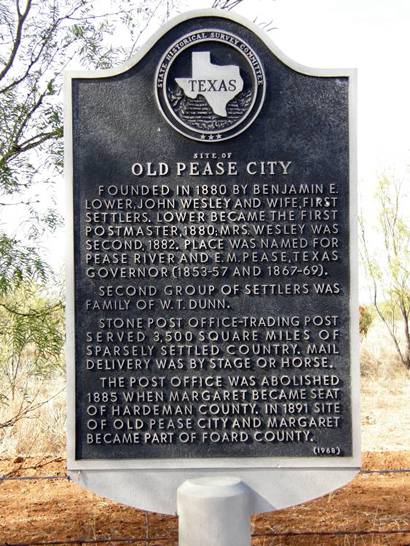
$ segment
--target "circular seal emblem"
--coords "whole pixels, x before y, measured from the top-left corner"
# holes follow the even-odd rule
[[[214,29],[194,31],[182,37],[170,46],[163,56],[159,64],[155,79],[156,98],[161,112],[169,124],[180,133],[194,140],[205,142],[211,142],[227,140],[241,133],[254,121],[262,106],[265,94],[266,82],[264,71],[261,63],[255,52],[244,40],[229,32]]]

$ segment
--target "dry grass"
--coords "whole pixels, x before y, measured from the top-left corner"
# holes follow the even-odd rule
[[[115,540],[133,536],[132,544],[138,546],[146,543],[144,539],[148,535],[156,546],[177,546],[177,518],[156,514],[149,514],[103,499],[65,479],[45,480],[33,479],[19,480],[11,479],[3,482],[0,491],[0,511],[7,516],[0,519],[0,543],[56,542],[109,540],[108,544],[125,544]],[[253,546],[410,546],[410,534],[404,531],[410,529],[409,504],[409,473],[363,473],[345,487],[313,501],[284,510],[259,515],[252,520],[254,533]],[[391,342],[381,326],[376,323],[362,343],[362,431],[364,456],[363,467],[368,470],[410,468],[410,413],[408,409],[410,390],[410,375],[396,359]],[[38,477],[54,475],[62,478],[66,471],[64,459],[45,459],[44,454],[64,455],[64,433],[65,425],[64,392],[10,430],[2,452],[12,458],[0,460],[0,473],[10,477],[25,476]],[[63,387],[63,379],[60,377],[41,385],[41,396],[46,397]],[[35,453],[43,455],[40,460],[13,456]],[[34,393],[40,387],[34,382],[31,386]]]
[[[376,320],[362,341],[361,358],[362,383],[361,387],[362,451],[397,451],[410,449],[410,372],[406,370],[395,355],[394,347],[383,325]],[[0,406],[0,425],[16,413],[21,404],[31,400],[38,402],[50,400],[20,420],[12,427],[0,430],[0,457],[31,456],[42,456],[65,457],[65,426],[66,422],[64,376],[58,373],[54,378],[46,381],[41,379],[22,377],[19,393],[12,405],[4,404]]]
[[[66,415],[65,392],[65,381],[62,374],[58,374],[51,379],[45,380],[41,378],[31,378],[29,383],[22,379],[15,394],[14,398],[7,403],[0,406],[0,456],[16,457],[21,456],[63,456],[65,452],[65,431]],[[20,412],[29,409],[26,415],[16,421],[14,425],[1,428],[1,424],[13,419]]]
[[[397,451],[410,449],[410,411],[409,407],[410,393],[410,371],[405,369],[395,353],[394,346],[385,328],[380,322],[376,321],[371,327],[367,336],[362,340],[361,353],[361,373],[362,377],[361,386],[362,451]]]

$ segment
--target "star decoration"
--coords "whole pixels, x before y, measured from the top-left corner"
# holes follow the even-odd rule
[[[222,138],[222,134],[218,133],[219,134],[202,134],[200,135],[200,139],[203,141],[208,141],[221,140]]]

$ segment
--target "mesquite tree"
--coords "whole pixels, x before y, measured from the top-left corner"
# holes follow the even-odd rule
[[[369,228],[366,229],[362,218],[361,223],[362,260],[365,266],[371,285],[374,306],[379,316],[387,328],[393,341],[400,360],[406,368],[410,370],[410,218],[408,212],[409,199],[405,194],[405,184],[384,176],[379,182],[378,191],[376,195],[379,209],[378,216],[378,230],[382,237],[381,246],[372,252],[368,238]]]
[[[39,217],[29,189],[37,182],[52,184],[62,169],[62,140],[63,132],[61,87],[63,70],[73,58],[78,58],[83,68],[93,69],[110,67],[123,62],[137,50],[146,32],[150,33],[184,8],[184,0],[1,0],[0,5],[0,218],[2,209],[24,202],[27,213],[31,215],[31,229],[24,239],[9,235],[0,222],[0,290],[8,287],[12,281],[33,276],[44,279],[46,275],[45,263],[37,253],[35,240],[44,228],[54,228],[59,221],[52,209]],[[240,4],[243,0],[209,0],[209,6],[229,10]]]
[[[110,68],[121,63],[134,54],[146,36],[161,26],[166,20],[186,8],[181,0],[0,0],[0,381],[4,388],[0,392],[0,431],[9,430],[20,420],[30,415],[47,400],[41,397],[41,390],[32,391],[35,377],[45,377],[51,373],[50,367],[58,367],[61,362],[60,355],[63,340],[62,301],[43,297],[42,286],[48,279],[47,259],[37,251],[39,237],[48,229],[56,228],[60,220],[53,209],[40,215],[32,190],[38,183],[51,185],[60,176],[63,165],[63,126],[62,85],[64,68],[75,58],[86,69]],[[4,211],[18,205],[24,208],[24,221],[31,229],[20,229],[15,236],[4,224]],[[209,7],[231,9],[243,1],[242,0],[209,1]]]
[[[44,280],[46,273],[45,261],[36,252],[36,238],[45,227],[55,227],[58,221],[54,211],[38,216],[31,190],[34,184],[38,182],[51,184],[62,169],[62,137],[63,133],[61,88],[63,68],[75,57],[79,57],[85,68],[106,68],[124,59],[126,55],[124,46],[111,46],[113,36],[119,26],[126,29],[129,49],[136,47],[142,29],[151,19],[158,6],[151,7],[151,2],[125,0],[105,2],[110,9],[105,12],[96,10],[101,3],[81,0],[3,0],[0,4],[0,211],[23,203],[32,228],[21,237],[11,236],[5,225],[0,224],[0,290],[6,290],[15,281],[34,276]]]

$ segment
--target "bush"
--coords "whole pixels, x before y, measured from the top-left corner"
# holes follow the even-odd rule
[[[60,300],[43,295],[38,285],[26,282],[21,284],[0,297],[0,440],[11,435],[16,424],[33,416],[35,412],[45,405],[57,395],[44,385],[46,381],[53,380],[62,375],[63,364],[62,353],[64,338],[63,306]]]
[[[359,314],[360,312],[359,321],[359,330],[361,335],[366,336],[371,325],[374,319],[374,315],[371,311],[369,307],[364,305],[360,305],[359,308]]]

